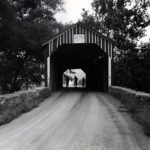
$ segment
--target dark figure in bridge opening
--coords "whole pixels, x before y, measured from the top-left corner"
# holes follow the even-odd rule
[[[68,76],[66,76],[66,87],[70,86],[69,85],[69,80],[70,80]]]
[[[77,87],[78,81],[78,79],[75,75],[74,80],[74,87]]]
[[[85,78],[83,76],[82,81],[82,86],[84,89],[85,85]]]

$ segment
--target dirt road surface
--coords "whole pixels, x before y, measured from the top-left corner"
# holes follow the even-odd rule
[[[79,91],[71,92],[66,92],[56,92],[52,94],[50,98],[46,99],[40,106],[29,112],[21,115],[20,117],[7,124],[0,127],[0,150],[150,150],[150,140],[145,137],[140,127],[132,120],[130,116],[116,99],[108,95],[103,93],[93,92],[77,92]]]

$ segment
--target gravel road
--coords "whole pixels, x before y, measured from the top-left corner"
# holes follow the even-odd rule
[[[29,112],[22,115],[8,124],[4,125],[0,127],[0,150],[150,150],[150,140],[144,136],[141,127],[132,120],[130,116],[118,101],[114,98],[109,95],[103,93],[93,92],[84,92],[72,91],[67,92],[63,91],[53,93],[50,98],[46,99],[40,106]]]

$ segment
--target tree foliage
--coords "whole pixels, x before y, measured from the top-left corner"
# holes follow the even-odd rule
[[[115,62],[114,66],[115,66],[114,70],[115,78],[115,85],[118,85],[123,86],[137,90],[148,92],[150,92],[150,54],[150,43],[146,43],[142,45],[141,44],[141,48],[135,49],[125,54],[124,53],[124,57],[122,57],[116,61]]]
[[[145,91],[150,92],[150,76],[149,72],[150,68],[149,57],[149,46],[148,48],[149,43],[145,44],[146,45],[141,45],[141,48],[137,48],[137,43],[140,38],[144,36],[145,29],[150,23],[150,17],[148,13],[148,9],[150,8],[150,1],[144,0],[143,1],[137,0],[93,0],[92,5],[94,11],[94,15],[87,14],[89,13],[85,9],[82,14],[82,20],[86,25],[92,24],[92,28],[96,30],[101,32],[107,36],[113,39],[115,47],[114,52],[115,52],[114,63],[114,84],[127,87]],[[148,47],[144,49],[143,47]]]
[[[96,16],[98,22],[102,23],[105,29],[105,34],[110,37],[115,41],[115,45],[121,50],[125,51],[129,49],[134,48],[136,45],[136,41],[144,35],[145,27],[147,27],[150,23],[150,18],[147,12],[147,8],[148,9],[150,5],[150,1],[130,0],[94,0],[92,4],[92,6],[95,11],[95,18]]]
[[[0,0],[0,59],[1,63],[0,68],[2,70],[0,73],[0,85],[4,93],[8,92],[12,92],[16,90],[19,90],[24,81],[24,77],[22,71],[27,72],[27,69],[31,71],[30,67],[31,65],[33,69],[32,74],[34,75],[37,70],[37,66],[32,64],[39,64],[39,68],[40,70],[40,64],[39,62],[43,63],[43,51],[41,50],[41,46],[43,42],[55,34],[56,30],[59,26],[54,17],[54,14],[58,11],[62,9],[62,0],[4,0],[6,1]],[[31,80],[36,82],[33,77],[28,76]],[[40,74],[37,78],[40,80]],[[39,70],[39,75],[41,72]]]

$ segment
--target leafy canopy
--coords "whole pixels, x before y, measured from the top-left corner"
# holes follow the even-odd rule
[[[62,0],[0,0],[0,59],[1,63],[0,68],[3,72],[0,72],[0,85],[2,88],[3,92],[12,92],[20,89],[21,85],[25,82],[24,79],[31,80],[38,84],[37,80],[34,80],[34,77],[40,80],[41,71],[38,71],[39,75],[36,74],[36,71],[41,69],[40,63],[43,63],[43,51],[41,50],[41,46],[43,42],[55,34],[56,30],[59,26],[54,17],[55,13],[62,9]],[[25,77],[27,71],[30,71],[27,73],[36,75],[32,77],[30,76]],[[29,67],[32,65],[33,71]],[[38,64],[39,68],[37,66],[32,64]],[[35,72],[31,73],[30,72]]]

